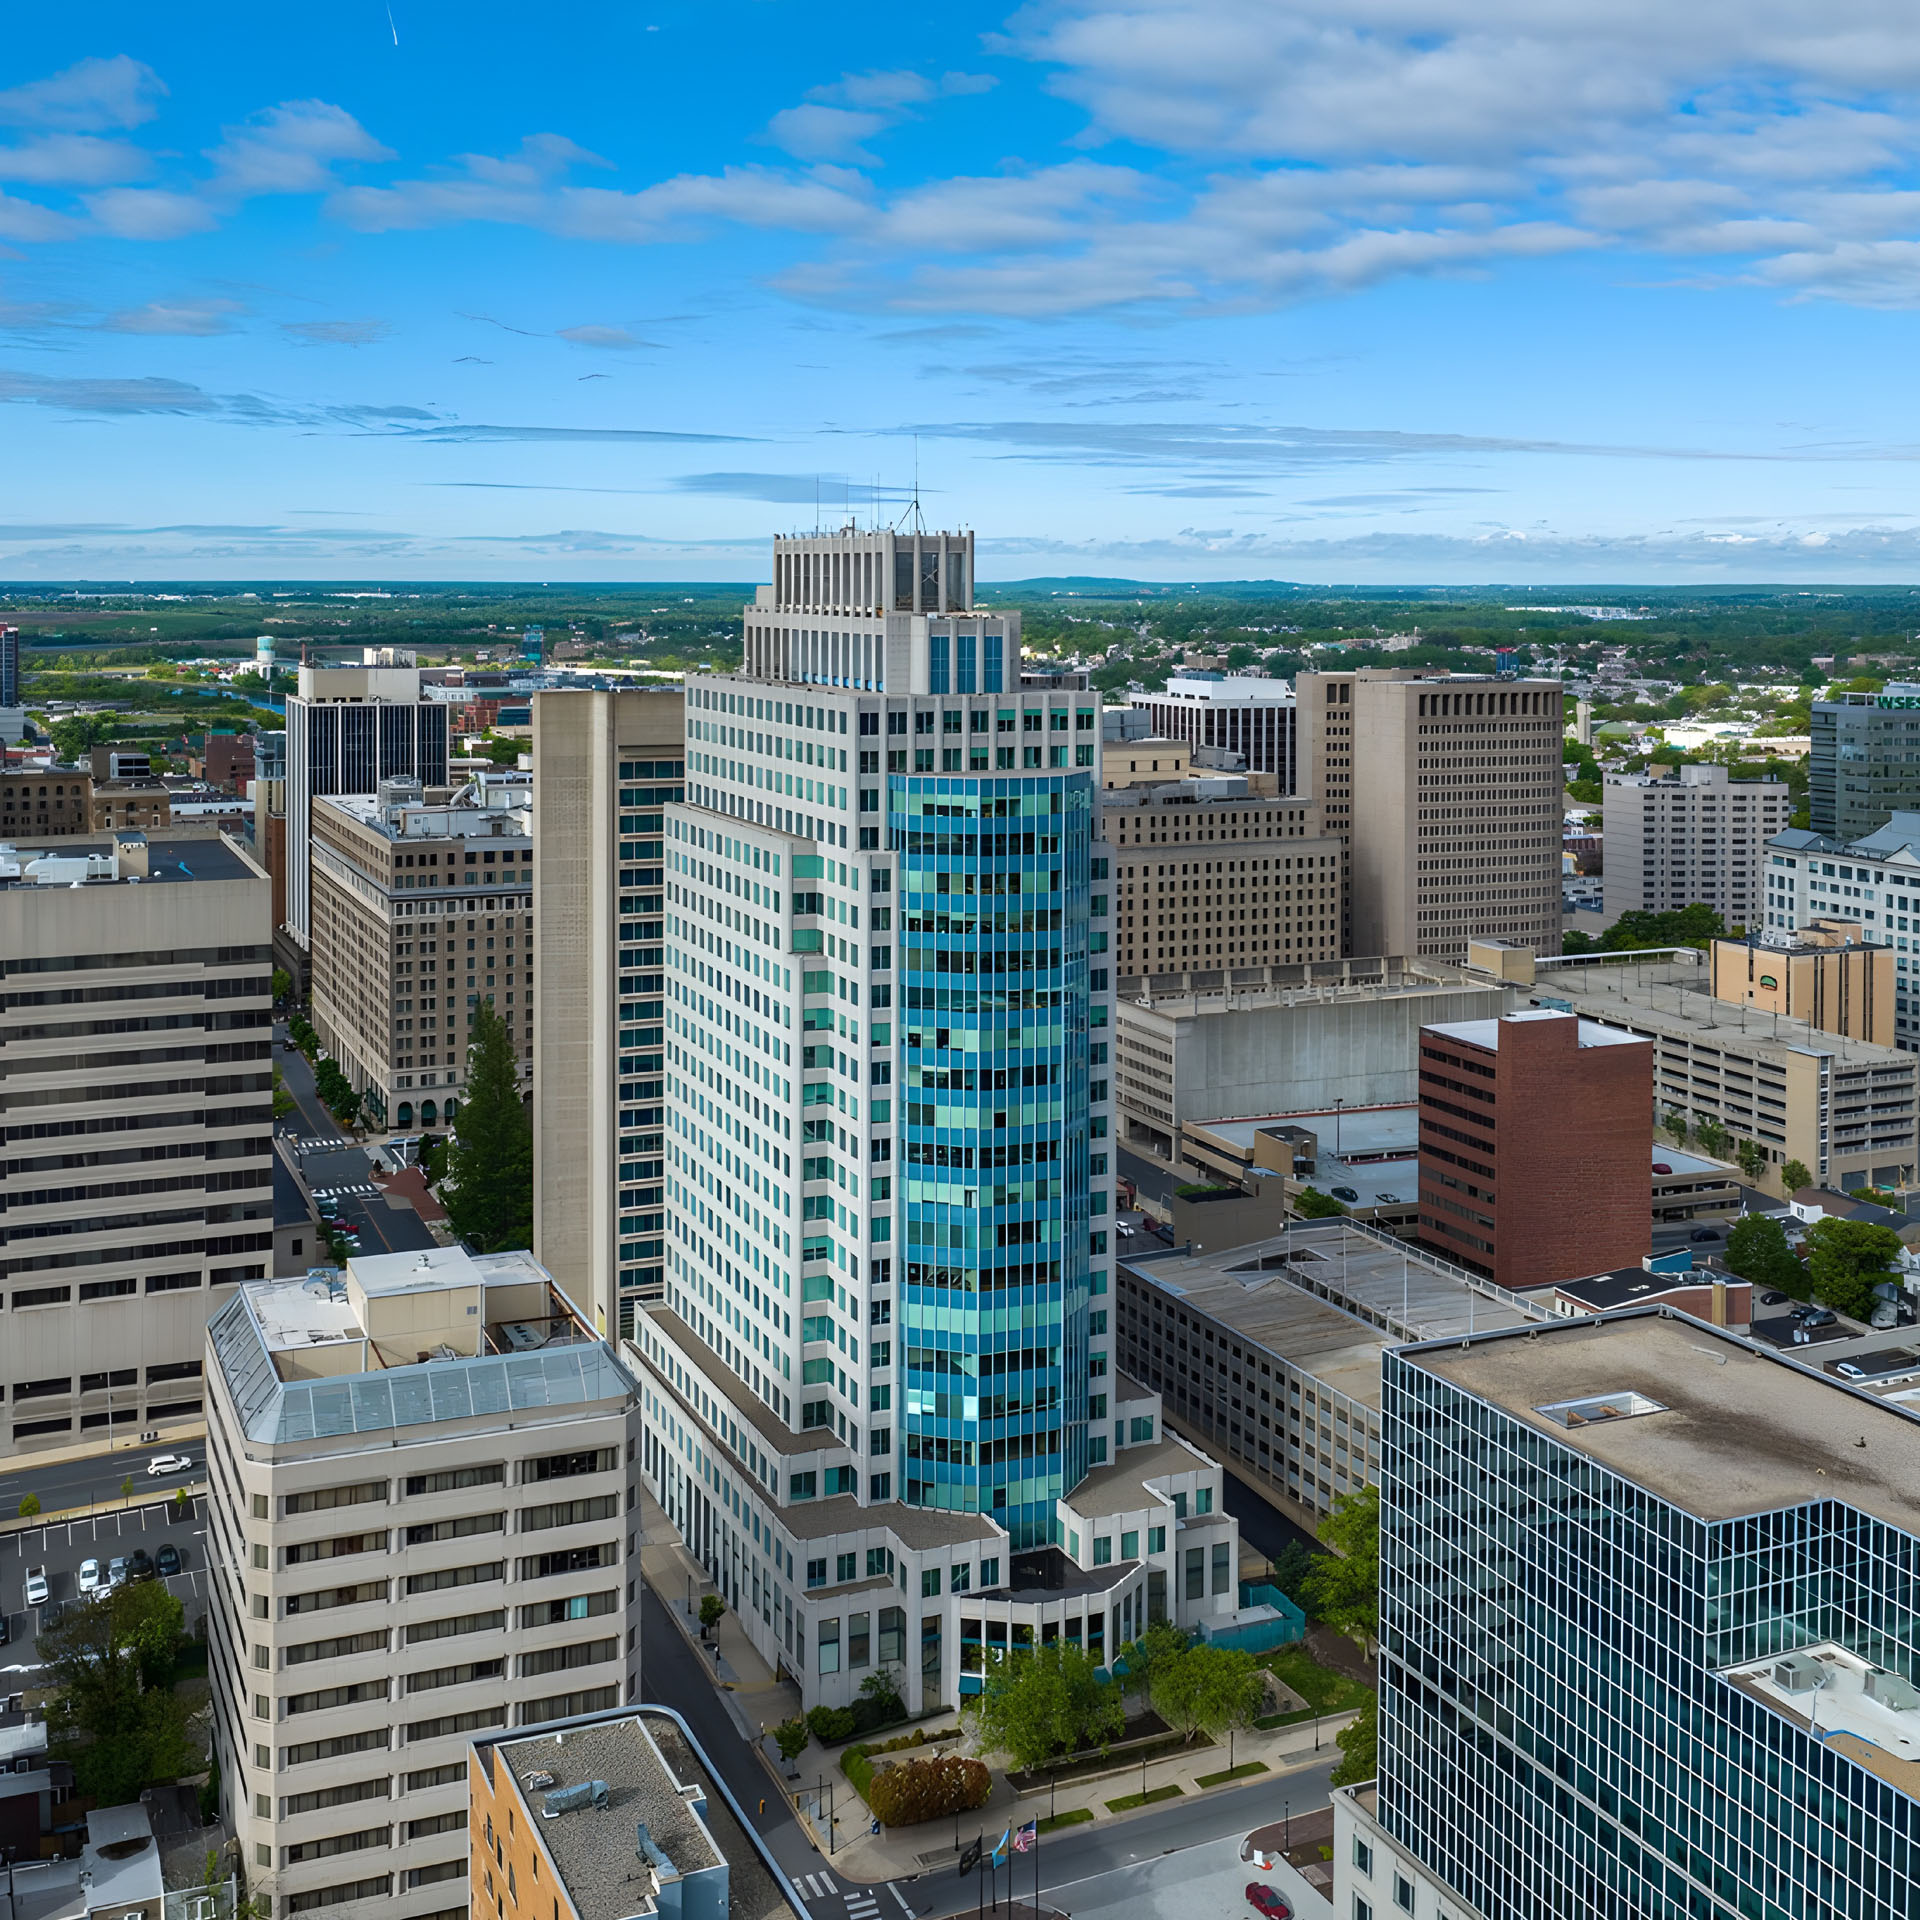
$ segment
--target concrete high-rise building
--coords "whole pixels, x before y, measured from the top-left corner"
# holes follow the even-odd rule
[[[1896,957],[1891,942],[1870,942],[1858,921],[1815,920],[1796,934],[1756,935],[1747,940],[1715,940],[1709,954],[1709,991],[1716,997],[1884,1047],[1896,1045]]]
[[[1647,1190],[1653,1095],[1653,1045],[1636,1035],[1552,1010],[1530,1009],[1490,1019],[1425,1025],[1419,1035],[1420,1234],[1425,1245],[1513,1290],[1640,1264],[1652,1247]]]
[[[1096,695],[1017,686],[1007,620],[972,606],[966,535],[849,535],[775,543],[775,582],[746,613],[748,673],[688,679],[686,803],[666,808],[666,1290],[638,1316],[633,1341],[651,1402],[648,1481],[766,1653],[799,1674],[807,1701],[849,1699],[871,1659],[904,1661],[909,1704],[953,1701],[978,1685],[984,1648],[1015,1625],[1107,1648],[1161,1615],[1187,1624],[1232,1607],[1237,1540],[1211,1463],[1158,1435],[1158,1400],[1119,1376],[1111,1360],[1111,853],[1098,837],[1100,727]]]
[[[684,796],[684,698],[678,689],[544,693],[534,697],[535,951],[539,987],[534,1018],[536,1175],[534,1244],[540,1258],[610,1337],[631,1332],[637,1302],[661,1297],[665,1276],[665,809]]]
[[[1113,849],[1115,979],[1337,958],[1340,951],[1340,842],[1319,834],[1317,809],[1309,802],[1252,795],[1242,775],[1207,775],[1164,784],[1103,789],[1100,798],[1103,833]]]
[[[448,783],[446,705],[422,699],[419,670],[411,665],[369,665],[357,667],[300,667],[297,693],[286,700],[287,927],[301,950],[309,946],[311,909],[310,818],[312,800],[320,795],[375,794],[382,781],[408,775],[429,789]]]
[[[1147,712],[1154,736],[1239,753],[1249,774],[1270,776],[1275,785],[1267,789],[1285,796],[1300,790],[1297,704],[1294,690],[1285,680],[1185,670],[1172,676],[1163,691],[1134,693],[1130,697],[1133,708]]]
[[[238,1283],[266,1275],[273,1253],[269,881],[239,845],[212,834],[166,841],[126,834],[0,848],[0,1052],[4,1053],[5,1164],[0,1179],[6,1226],[0,1364],[6,1424],[0,1451],[69,1446],[201,1416],[201,1352],[208,1317]]]
[[[1767,851],[1765,919],[1770,935],[1789,936],[1825,922],[1857,925],[1865,942],[1894,950],[1893,1046],[1920,1052],[1920,812],[1896,811],[1879,827],[1859,839],[1844,841],[1795,828],[1776,835]]]
[[[1346,952],[1460,961],[1471,939],[1503,938],[1551,955],[1560,949],[1564,702],[1559,681],[1447,674],[1442,671],[1365,669],[1351,672],[1302,673],[1297,678],[1305,789],[1321,804],[1325,829],[1346,845]]]
[[[1814,834],[1836,842],[1854,842],[1877,832],[1898,812],[1920,812],[1920,683],[1889,682],[1879,693],[1845,693],[1811,703],[1809,774],[1809,826]]]
[[[1763,875],[1768,841],[1787,828],[1791,811],[1790,791],[1781,780],[1732,781],[1724,765],[1682,765],[1669,776],[1606,774],[1604,824],[1604,902],[1609,918],[1633,911],[1666,911],[1701,903],[1719,912],[1730,927],[1758,927],[1765,910]]]
[[[0,709],[11,709],[21,706],[20,645],[18,627],[0,625]]]
[[[1894,1920],[1912,1907],[1910,1844],[1920,1720],[1907,1570],[1920,1558],[1920,1429],[1909,1413],[1770,1348],[1654,1307],[1389,1349],[1384,1357],[1378,1778],[1335,1793],[1334,1914],[1475,1920],[1614,1915],[1644,1920],[1839,1914]]]
[[[417,779],[391,778],[372,796],[320,796],[311,803],[311,996],[314,1027],[377,1123],[405,1129],[453,1121],[475,1015],[488,1004],[505,1020],[526,1080],[531,1076],[534,1036],[533,830],[531,781],[522,773],[483,774],[446,800],[427,802]]]
[[[279,1919],[324,1908],[346,1920],[417,1920],[466,1912],[468,1753],[473,1735],[603,1710],[634,1699],[638,1672],[630,1486],[642,1421],[635,1381],[530,1255],[441,1249],[350,1260],[343,1278],[247,1286],[206,1329],[210,1683],[223,1815],[242,1852],[250,1888]]]

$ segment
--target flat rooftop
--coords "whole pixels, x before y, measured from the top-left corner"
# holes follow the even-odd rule
[[[1653,1034],[1689,1039],[1709,1038],[1712,1045],[1735,1048],[1759,1058],[1811,1054],[1830,1057],[1847,1065],[1914,1068],[1915,1056],[1811,1027],[1807,1022],[1776,1016],[1739,1002],[1717,1000],[1705,991],[1706,970],[1683,963],[1627,963],[1555,966],[1542,974],[1533,991],[1534,1000],[1566,1000],[1584,1017],[1633,1023]]]
[[[1574,1017],[1554,1009],[1536,1008],[1517,1011],[1500,1019],[1485,1019],[1435,1024],[1423,1030],[1489,1051],[1498,1052],[1501,1027],[1508,1022],[1562,1021]],[[1582,1048],[1615,1045],[1647,1045],[1643,1038],[1581,1018],[1578,1024],[1577,1044]]]
[[[1172,1017],[1260,1010],[1277,1007],[1326,1005],[1403,996],[1475,991],[1494,997],[1509,991],[1501,982],[1440,961],[1389,956],[1271,964],[1253,967],[1128,976],[1135,984],[1121,998],[1121,1005]]]
[[[1885,1401],[1713,1327],[1654,1309],[1590,1320],[1550,1321],[1528,1333],[1424,1347],[1406,1356],[1410,1362],[1484,1400],[1704,1522],[1721,1522],[1831,1499],[1844,1502],[1907,1532],[1920,1535],[1920,1421]],[[1571,1426],[1539,1409],[1637,1395],[1650,1410],[1584,1419]]]
[[[1358,1158],[1410,1156],[1417,1147],[1419,1111],[1417,1102],[1394,1105],[1285,1113],[1268,1116],[1187,1123],[1186,1132],[1211,1136],[1241,1152],[1251,1154],[1256,1137],[1263,1131],[1289,1126],[1302,1128],[1317,1135],[1323,1156],[1351,1162]]]
[[[1367,1407],[1380,1406],[1380,1352],[1400,1342],[1458,1338],[1470,1332],[1521,1326],[1545,1317],[1547,1309],[1500,1295],[1488,1282],[1471,1283],[1412,1248],[1393,1247],[1340,1221],[1298,1223],[1274,1238],[1215,1252],[1120,1257],[1131,1278],[1177,1297],[1240,1337],[1264,1348]]]
[[[148,837],[146,842],[147,870],[143,876],[105,874],[82,882],[87,886],[176,885],[200,881],[226,881],[264,878],[263,873],[223,836],[210,833],[203,837]],[[112,861],[117,847],[114,835],[62,837],[39,845],[23,841],[0,845],[0,884],[24,893],[64,891],[65,882],[36,882],[24,871],[30,862],[43,859],[61,862],[95,860]]]

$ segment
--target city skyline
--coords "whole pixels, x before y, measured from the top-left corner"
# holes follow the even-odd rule
[[[1898,395],[1915,282],[1908,208],[1915,57],[1871,0],[1670,18],[1584,7],[1541,27],[1486,4],[1298,0],[1280,9],[1143,0],[1066,0],[913,22],[873,12],[818,22],[769,7],[514,15],[371,6],[297,35],[214,17],[167,22],[122,6],[21,22],[0,87],[0,396],[34,492],[0,520],[0,573],[12,578],[750,579],[768,536],[819,520],[897,518],[918,480],[934,522],[976,508],[983,580],[1070,574],[1375,582],[1894,580],[1916,570],[1920,525],[1899,482],[1915,451]]]

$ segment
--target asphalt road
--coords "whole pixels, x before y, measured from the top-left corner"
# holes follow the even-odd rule
[[[951,1866],[870,1887],[848,1883],[807,1839],[774,1778],[740,1736],[711,1679],[656,1595],[641,1583],[642,1698],[680,1712],[788,1876],[803,1892],[808,1920],[859,1920],[876,1896],[881,1920],[904,1920],[975,1912],[981,1891],[972,1876],[963,1883]],[[1305,1812],[1325,1805],[1338,1753],[1329,1737],[1323,1754],[1298,1770],[1168,1803],[1115,1823],[1063,1830],[1042,1840],[1043,1894],[1050,1900],[1070,1884],[1250,1831],[1280,1816],[1284,1804]],[[1031,1856],[1022,1856],[1019,1897],[1028,1897]],[[939,1825],[931,1823],[927,1851],[941,1843]],[[1130,1790],[1122,1780],[1115,1793]]]
[[[125,1482],[131,1478],[135,1495],[148,1491],[171,1491],[182,1483],[197,1491],[205,1482],[203,1449],[198,1442],[174,1442],[116,1449],[111,1453],[38,1466],[20,1467],[0,1478],[0,1515],[17,1515],[20,1502],[29,1492],[39,1499],[42,1511],[52,1513],[86,1508],[92,1503],[121,1499]],[[183,1473],[149,1479],[146,1470],[149,1459],[162,1452],[187,1452],[194,1466]],[[4,1604],[4,1591],[0,1588],[0,1604]]]
[[[40,1622],[37,1610],[27,1610],[24,1597],[25,1570],[36,1565],[46,1567],[53,1601],[63,1606],[78,1602],[77,1570],[84,1559],[97,1558],[102,1564],[142,1547],[152,1555],[164,1543],[172,1544],[181,1555],[182,1573],[168,1578],[165,1584],[182,1599],[189,1625],[202,1608],[206,1577],[204,1498],[194,1498],[183,1515],[165,1502],[62,1524],[16,1532],[0,1540],[0,1609],[5,1612],[10,1638],[0,1650],[0,1693],[20,1690],[20,1682],[38,1668],[34,1637]]]

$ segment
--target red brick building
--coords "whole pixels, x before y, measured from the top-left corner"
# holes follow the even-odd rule
[[[1653,1105],[1651,1042],[1560,1012],[1530,1009],[1501,1018],[1426,1026],[1420,1034],[1420,1239],[1433,1250],[1515,1289],[1638,1265],[1650,1252],[1649,1161]]]

